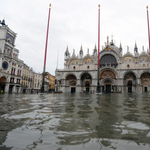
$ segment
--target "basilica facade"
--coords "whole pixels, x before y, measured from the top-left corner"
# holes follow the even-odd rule
[[[136,43],[134,49],[134,54],[130,53],[128,46],[127,51],[123,56],[122,48],[122,44],[118,47],[114,44],[113,39],[110,43],[108,39],[105,45],[100,52],[100,57],[99,61],[100,65],[99,72],[98,71],[98,52],[96,46],[93,51],[93,55],[89,54],[89,49],[86,55],[83,54],[82,45],[77,56],[74,49],[72,56],[70,53],[68,47],[65,52],[65,58],[64,69],[56,69],[55,73],[56,79],[55,91],[61,91],[64,93],[78,93],[83,92],[92,93],[96,93],[97,89],[98,77],[99,75],[100,91],[104,93],[110,93],[113,89],[113,92],[120,93],[146,93],[150,92],[150,64],[149,53],[143,49],[141,53],[137,52],[139,51]]]

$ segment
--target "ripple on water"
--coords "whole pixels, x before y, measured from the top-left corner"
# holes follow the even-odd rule
[[[150,122],[149,117],[150,107],[150,95],[146,95],[124,94],[103,94],[99,95],[93,94],[61,94],[51,95],[53,94],[31,95],[21,95],[13,95],[13,97],[4,95],[4,98],[0,100],[0,109],[5,113],[0,117],[10,120],[19,122],[22,121],[21,125],[15,129],[11,131],[0,131],[0,137],[2,132],[6,132],[7,137],[5,137],[5,142],[2,144],[7,147],[14,147],[10,150],[24,150],[22,149],[47,150],[51,149],[54,150],[99,150],[97,149],[106,150],[112,149],[121,150],[131,149],[142,150],[150,149],[149,140],[150,142]]]

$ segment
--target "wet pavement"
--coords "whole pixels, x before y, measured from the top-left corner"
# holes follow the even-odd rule
[[[136,150],[150,150],[150,94],[80,94],[0,94],[0,150],[76,150]]]

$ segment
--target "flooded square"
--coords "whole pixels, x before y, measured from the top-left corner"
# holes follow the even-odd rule
[[[64,150],[113,150],[124,150],[128,149],[133,150],[150,150],[150,94],[118,94],[112,93],[114,94],[0,94],[0,149],[3,150]]]

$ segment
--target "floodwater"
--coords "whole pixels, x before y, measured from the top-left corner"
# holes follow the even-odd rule
[[[70,150],[150,150],[150,94],[0,94],[0,150]]]

